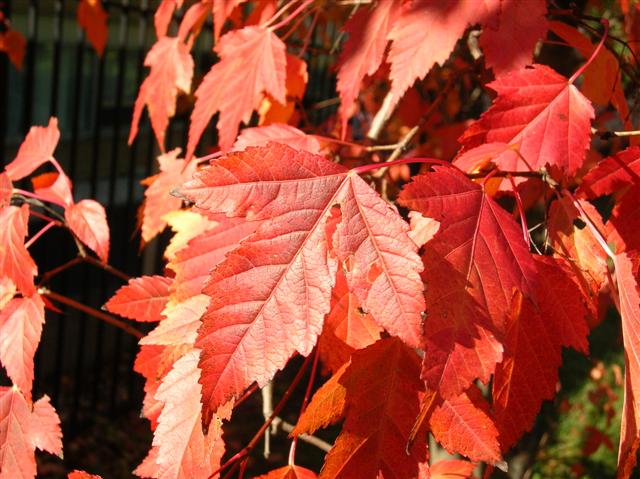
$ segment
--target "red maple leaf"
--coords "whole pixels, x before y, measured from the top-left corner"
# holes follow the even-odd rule
[[[356,174],[321,157],[273,143],[264,148],[250,148],[215,161],[181,189],[181,193],[196,203],[198,207],[262,222],[254,234],[247,238],[216,267],[203,291],[212,298],[196,343],[202,351],[204,409],[214,410],[230,398],[239,394],[254,381],[264,385],[296,350],[305,356],[311,351],[322,328],[324,315],[329,311],[331,287],[337,264],[328,252],[333,246],[338,259],[346,265],[350,289],[381,326],[414,347],[421,344],[422,283],[417,274],[423,267],[415,252],[416,247],[407,234],[408,224]],[[335,234],[330,237],[325,229],[331,217],[338,213],[340,218]]]
[[[531,63],[534,49],[538,41],[544,37],[548,29],[546,0],[529,0],[525,2],[518,0],[499,0],[499,8],[488,21],[484,22],[482,34],[480,38],[480,44],[485,55],[487,66],[492,68],[496,75],[521,68]]]
[[[189,53],[189,47],[176,37],[163,37],[158,40],[147,54],[144,64],[152,69],[141,86],[134,107],[132,122],[128,142],[132,143],[138,132],[138,127],[143,108],[147,106],[152,127],[161,150],[164,151],[165,145],[165,132],[170,118],[175,114],[176,100],[178,92],[189,93],[191,86],[194,66],[194,62]]]
[[[494,407],[497,426],[500,431],[503,450],[507,450],[519,437],[521,433],[530,429],[543,400],[550,399],[556,394],[557,370],[561,363],[561,347],[570,347],[588,353],[587,335],[588,328],[584,320],[586,312],[582,295],[578,289],[573,274],[566,262],[543,256],[535,256],[539,275],[536,307],[523,299],[519,292],[515,294],[508,322],[505,358],[496,371],[493,384]]]
[[[34,375],[34,355],[40,340],[44,318],[44,304],[39,295],[35,294],[30,297],[17,297],[8,302],[0,312],[0,361],[5,368],[9,377],[27,399],[31,400],[31,392]]]
[[[349,365],[342,369],[315,395],[299,422],[307,421],[306,416],[323,417],[321,421],[313,420],[314,427],[332,422],[344,415],[346,419],[341,432],[326,459],[320,477],[380,477],[412,477],[417,475],[418,464],[425,459],[426,445],[422,439],[408,456],[405,449],[410,430],[419,411],[420,395],[425,387],[419,378],[420,360],[416,353],[395,338],[383,339],[364,349],[354,352]]]
[[[9,59],[14,65],[16,68],[21,69],[26,51],[27,41],[23,34],[14,29],[9,29],[3,32],[0,32],[0,52],[4,52],[8,55]]]
[[[314,479],[318,476],[314,472],[308,469],[295,465],[291,465],[273,470],[263,475],[257,476],[256,479]]]
[[[137,278],[131,279],[128,284],[120,288],[104,306],[108,311],[133,320],[145,322],[155,322],[163,319],[161,314],[166,305],[169,295],[169,290],[172,280],[161,276],[153,275],[155,276],[144,276]]]
[[[616,253],[640,249],[640,186],[635,186],[625,193],[614,208],[607,224],[607,229],[608,241],[616,244]]]
[[[476,465],[473,463],[461,460],[452,459],[450,460],[441,460],[429,467],[430,479],[459,479],[471,477]]]
[[[431,431],[437,441],[451,454],[460,453],[474,461],[482,461],[492,464],[498,464],[502,466],[502,460],[498,438],[498,431],[488,413],[489,407],[477,388],[472,387],[470,391],[443,401],[434,409],[429,421]]]
[[[505,317],[510,307],[512,288],[518,288],[532,296],[535,265],[524,241],[520,229],[507,212],[486,195],[480,187],[452,168],[435,167],[434,172],[416,177],[400,194],[399,203],[440,222],[440,227],[434,238],[424,246],[424,253],[427,312],[425,327],[426,337],[425,369],[423,373],[429,388],[442,394],[446,397],[459,395],[478,377],[485,383],[502,357],[501,335]]]
[[[102,479],[101,476],[97,475],[90,474],[84,471],[76,470],[74,470],[68,474],[67,479]]]
[[[195,92],[196,102],[192,113],[187,151],[187,158],[191,158],[202,135],[211,118],[216,112],[221,112],[217,126],[219,134],[219,145],[222,150],[228,150],[233,145],[241,121],[247,123],[253,110],[258,106],[263,94],[268,92],[278,103],[286,104],[286,91],[285,87],[286,69],[285,45],[270,29],[251,26],[224,34],[214,49],[220,57],[220,61],[213,66]]]
[[[600,162],[583,177],[582,181],[577,193],[580,197],[595,198],[600,196],[623,192],[629,187],[633,185],[640,186],[640,147],[632,146],[607,158]]]
[[[543,64],[502,75],[487,86],[499,93],[493,104],[476,122],[470,126],[460,139],[465,150],[487,143],[506,143],[515,147],[519,153],[509,150],[492,159],[501,170],[511,171],[538,170],[548,165],[559,168],[565,175],[572,176],[582,165],[590,139],[590,121],[594,116],[594,111],[590,103],[571,82]]]
[[[77,10],[77,17],[78,23],[85,33],[89,41],[99,56],[103,55],[108,36],[108,25],[107,27],[108,16],[102,5],[101,0],[81,0],[78,5]]]
[[[370,315],[362,310],[356,296],[349,290],[346,277],[343,272],[339,269],[336,275],[336,283],[332,291],[331,309],[325,320],[324,327],[318,341],[319,354],[323,362],[330,370],[335,371],[343,364],[348,361],[353,351],[364,348],[377,341],[380,337],[382,330]]]
[[[77,203],[69,205],[65,210],[65,218],[71,231],[77,236],[79,240],[93,250],[103,262],[107,263],[109,252],[109,227],[107,223],[106,214],[104,207],[94,200],[86,199]]]

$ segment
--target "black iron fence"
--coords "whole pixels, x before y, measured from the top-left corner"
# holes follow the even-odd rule
[[[59,117],[61,140],[55,155],[73,182],[75,199],[94,198],[105,206],[111,230],[111,264],[133,276],[158,270],[160,248],[153,245],[140,256],[136,235],[136,211],[144,193],[139,181],[153,172],[157,147],[147,120],[142,122],[140,132],[131,148],[127,142],[133,106],[139,85],[147,73],[142,61],[154,40],[153,14],[158,2],[143,0],[103,1],[109,16],[109,41],[101,59],[88,45],[76,21],[77,1],[63,0],[2,1],[3,10],[14,28],[26,36],[28,44],[22,70],[17,70],[4,55],[0,55],[0,160],[3,165],[12,160],[30,125],[46,125],[50,116]],[[73,434],[82,419],[98,412],[111,415],[123,408],[140,407],[142,385],[131,367],[137,348],[135,340],[89,316],[65,308],[61,315],[49,311],[36,361],[35,395],[49,394],[61,414],[67,434]],[[99,270],[80,265],[52,280],[51,289],[99,308],[122,283]],[[62,231],[55,231],[32,246],[32,252],[42,272],[63,263],[75,255],[74,245]],[[213,60],[211,35],[202,35],[194,48],[197,72],[204,73]],[[166,138],[169,147],[186,144],[187,118],[183,115],[172,122]]]
[[[85,40],[76,20],[77,0],[0,0],[0,6],[15,28],[26,36],[28,44],[23,67],[18,71],[4,55],[0,55],[0,166],[12,160],[24,136],[32,125],[46,125],[50,116],[58,117],[62,138],[54,155],[73,182],[76,199],[95,198],[106,207],[111,233],[110,263],[133,276],[156,272],[161,265],[162,237],[140,254],[136,234],[136,212],[143,196],[140,180],[153,173],[158,149],[148,122],[144,117],[138,135],[131,148],[126,143],[137,90],[147,71],[142,61],[155,39],[153,16],[158,0],[102,0],[108,13],[109,39],[102,58],[98,57]],[[67,440],[97,413],[111,416],[119,412],[141,407],[142,383],[132,367],[137,347],[135,340],[95,319],[67,308],[60,314],[49,311],[36,360],[35,397],[48,393],[61,416]],[[323,121],[335,106],[335,80],[330,70],[333,59],[332,46],[337,34],[330,26],[328,31],[316,32],[309,50],[309,84],[304,102],[306,106],[318,104],[319,108],[309,108],[309,119],[315,123]],[[85,264],[54,278],[50,289],[99,308],[123,282]],[[53,230],[30,248],[42,273],[76,256],[74,246],[65,232]],[[212,51],[212,35],[202,34],[193,49],[197,79],[207,72],[215,57]],[[168,148],[186,145],[188,112],[186,107],[171,123],[166,137]],[[212,125],[204,137],[215,138],[215,130]],[[33,222],[32,232],[41,226]]]

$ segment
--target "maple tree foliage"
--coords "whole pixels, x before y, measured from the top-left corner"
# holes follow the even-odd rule
[[[625,96],[637,83],[635,57],[621,49],[606,20],[540,0],[451,1],[417,0],[360,2],[207,0],[162,0],[154,16],[156,39],[143,62],[149,69],[136,98],[128,142],[134,142],[146,111],[160,150],[157,173],[141,181],[146,190],[139,214],[141,244],[146,245],[169,226],[164,271],[128,280],[105,304],[106,313],[96,314],[137,337],[140,348],[133,368],[144,378],[143,416],[149,420],[154,440],[134,475],[161,479],[244,476],[257,443],[280,427],[290,433],[289,461],[258,472],[264,478],[472,478],[477,465],[506,470],[517,460],[520,439],[535,426],[544,403],[561,395],[564,349],[588,355],[592,335],[609,307],[617,310],[618,343],[609,338],[611,348],[623,349],[625,373],[617,474],[625,479],[635,472],[640,441],[640,288],[640,150],[635,141],[633,108]],[[12,385],[0,390],[0,478],[36,476],[35,449],[61,454],[59,420],[47,397],[33,399],[34,357],[49,304],[65,298],[46,289],[47,272],[40,272],[28,249],[51,227],[65,227],[78,245],[78,258],[109,271],[109,229],[104,209],[92,199],[74,200],[72,184],[53,156],[61,134],[53,117],[46,127],[33,127],[0,178],[0,360]],[[223,430],[242,402],[263,387],[265,422],[244,448],[235,451]],[[341,46],[334,59],[337,107],[314,122],[308,113],[327,104],[309,104],[306,94],[319,70],[317,57],[329,57]],[[186,146],[166,151],[165,135],[181,94],[193,101]],[[100,55],[107,40],[99,2],[82,1],[78,17]],[[212,35],[217,61],[199,78],[191,51],[200,35]],[[283,411],[305,375],[309,379],[296,422],[284,428]],[[625,2],[615,12],[619,31],[635,42],[633,22],[640,9]],[[302,364],[276,405],[268,406],[269,385],[295,364]],[[326,451],[323,465],[313,470],[296,453],[298,444],[305,441]],[[562,69],[540,51],[557,44],[574,55]],[[197,157],[210,124],[217,128],[217,144],[209,155]],[[342,44],[317,33],[328,25],[339,28]],[[31,176],[32,192],[17,187],[17,181]],[[149,326],[144,333],[114,315]],[[444,451],[464,459],[435,460]],[[43,216],[46,224],[35,233],[30,227]],[[69,477],[96,477],[76,470]],[[591,424],[592,438],[605,435]]]

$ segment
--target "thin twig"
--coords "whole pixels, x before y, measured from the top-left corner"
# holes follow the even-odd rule
[[[128,281],[132,278],[129,275],[110,265],[102,262],[91,256],[87,255],[82,257],[82,260],[87,263],[99,268],[124,281]]]
[[[304,376],[307,368],[313,357],[309,354],[305,359],[283,396],[275,407],[273,412],[267,421],[263,424],[250,441],[244,448],[233,456],[207,477],[211,479],[230,466],[236,466],[240,460],[244,459],[261,439],[265,431],[279,415],[286,404],[289,400],[295,389]]]
[[[302,441],[312,445],[318,448],[323,451],[328,452],[332,448],[331,444],[315,436],[307,434],[299,434],[297,437]],[[277,429],[279,429],[289,434],[295,429],[295,426],[279,417],[276,417],[273,422]]]
[[[315,348],[314,359],[309,379],[301,407],[299,417],[303,414],[306,408],[311,396],[311,392],[313,388],[313,384],[316,376],[319,357],[319,352],[318,348]],[[289,454],[288,463],[292,467],[295,463],[295,454],[298,440],[298,436],[295,436],[292,441]]]
[[[43,274],[38,284],[41,286],[49,282],[53,277],[74,266],[83,262],[83,258],[78,256],[77,256],[63,264]]]
[[[59,294],[49,290],[46,288],[42,287],[38,289],[38,293],[54,301],[61,303],[90,315],[105,322],[114,326],[139,339],[143,338],[145,334],[136,329],[125,322],[103,312],[90,307],[65,296]]]
[[[591,129],[592,134],[600,136],[602,139],[606,140],[612,137],[625,137],[640,136],[640,130],[622,131],[617,131],[599,130],[595,128]]]

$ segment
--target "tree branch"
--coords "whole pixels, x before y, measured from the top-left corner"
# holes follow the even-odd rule
[[[137,329],[123,321],[103,312],[85,305],[72,299],[49,290],[46,288],[42,287],[38,289],[38,293],[54,301],[61,303],[92,316],[114,326],[139,339],[143,338],[145,335]]]

